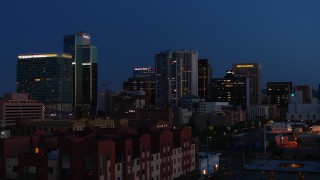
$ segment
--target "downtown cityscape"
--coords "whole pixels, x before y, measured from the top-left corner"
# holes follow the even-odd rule
[[[69,3],[62,7],[57,3],[23,4],[33,10],[25,16],[39,20],[39,26],[43,22],[37,13],[42,12],[45,19],[56,17],[67,29],[38,30],[30,24],[26,27],[26,32],[14,30],[14,22],[26,23],[22,15],[6,15],[16,2],[0,4],[0,19],[6,24],[1,31],[9,33],[11,29],[22,34],[12,40],[22,44],[2,46],[1,59],[8,58],[12,61],[2,65],[0,96],[0,180],[11,179],[76,179],[133,180],[233,179],[320,179],[320,85],[316,69],[320,65],[315,60],[320,58],[319,45],[306,39],[319,39],[318,35],[311,37],[309,32],[320,27],[313,25],[313,18],[320,15],[313,13],[315,3],[306,4],[301,2],[279,3],[279,7],[287,7],[286,12],[302,22],[306,22],[301,35],[294,30],[289,31],[300,35],[290,36],[284,51],[293,53],[282,62],[274,56],[285,57],[274,50],[283,45],[284,38],[270,45],[265,44],[278,33],[266,36],[272,31],[254,34],[264,28],[255,15],[263,19],[273,28],[283,27],[275,21],[287,16],[272,3],[240,2],[218,2],[213,6],[212,2],[195,3],[187,0],[184,9],[198,9],[198,14],[212,12],[207,7],[214,7],[216,11],[229,11],[233,15],[231,19],[245,19],[238,29],[228,32],[231,26],[224,26],[227,35],[244,31],[241,27],[249,26],[251,33],[244,35],[246,42],[236,48],[231,45],[219,52],[213,50],[218,56],[204,55],[208,52],[210,35],[205,33],[203,38],[200,31],[185,27],[184,18],[200,18],[193,23],[203,23],[200,28],[213,28],[207,24],[209,19],[191,15],[182,8],[167,7],[160,3],[140,2],[123,5],[109,2],[101,5],[109,5],[109,11],[117,15],[107,21],[127,24],[134,22],[129,29],[118,27],[111,36],[108,28],[101,34],[120,40],[113,45],[119,49],[105,50],[105,44],[111,44],[100,37],[101,33],[90,25],[84,26],[72,25],[63,11],[55,17],[44,12],[40,7],[67,8]],[[78,5],[79,10],[74,13],[85,20],[90,13],[104,26],[100,19],[105,9],[89,4],[87,13],[85,5]],[[154,18],[169,26],[156,12],[162,12],[161,8],[170,15],[162,15],[169,21],[176,18],[181,21],[173,21],[179,30],[166,33],[165,28],[149,19]],[[117,30],[130,34],[136,31],[140,27],[135,44],[120,46],[116,43],[128,41],[125,34],[115,34]],[[28,41],[27,46],[24,42],[28,31],[38,31],[29,35],[36,39],[48,33],[53,41]],[[304,35],[304,41],[299,49],[294,49],[290,38],[298,39]],[[152,31],[145,24],[158,27],[159,44],[154,42]],[[227,15],[219,20],[237,24],[237,20],[231,21]],[[138,54],[147,54],[148,60],[142,62]],[[237,42],[237,38],[228,39],[224,34],[222,40]],[[113,54],[113,59],[105,59],[108,53]],[[249,42],[255,39],[258,49]],[[255,56],[258,52],[272,55]],[[283,16],[271,17],[272,12]],[[169,38],[168,44],[160,41]],[[180,39],[183,33],[189,34]],[[222,30],[217,28],[213,34]],[[23,9],[19,6],[14,11]],[[133,17],[142,19],[134,21]],[[300,23],[292,21],[295,26]],[[117,27],[116,23],[109,29]],[[220,41],[221,46],[227,45]],[[144,9],[142,5],[151,9]],[[292,22],[287,19],[283,22]]]

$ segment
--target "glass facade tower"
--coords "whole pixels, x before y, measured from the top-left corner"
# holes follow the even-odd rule
[[[205,99],[209,99],[210,97],[211,92],[210,91],[210,85],[212,70],[208,59],[199,59],[198,64],[198,94],[200,98]]]
[[[72,104],[73,94],[72,89],[73,85],[72,76],[72,56],[69,54],[45,53],[47,54],[41,53],[43,54],[24,54],[18,56],[17,67],[17,93],[27,93],[30,99],[37,100],[45,104],[46,114],[54,114],[56,118],[58,115],[60,118],[65,115],[68,116],[72,111]]]
[[[191,95],[198,96],[198,52],[190,50],[177,51],[168,50],[168,51],[159,53],[155,55],[156,82],[156,107],[171,106],[177,106],[180,98],[184,96],[189,96]]]
[[[98,77],[97,72],[98,67],[97,62],[97,47],[90,45],[90,35],[84,32],[80,32],[73,35],[64,35],[64,52],[72,55],[73,59],[72,66],[73,64],[73,83],[74,81],[73,92],[74,96],[73,101],[75,113],[76,117],[94,117],[95,115],[97,103],[97,81]]]
[[[67,54],[58,54],[53,53],[49,54],[33,54],[19,55],[17,65],[17,93],[28,93],[30,98],[37,100],[43,103],[72,103],[72,64],[71,66],[72,59],[71,55]]]
[[[229,70],[228,70],[225,77],[223,78],[213,78],[212,81],[212,88],[211,86],[212,92],[212,101],[215,102],[230,102],[228,103],[234,106],[240,106],[244,109],[246,108],[249,102],[249,83],[248,78],[242,77],[237,77],[235,76],[233,71]]]
[[[262,70],[261,64],[257,63],[241,63],[237,64],[233,64],[232,66],[232,69],[237,77],[244,77],[249,79],[249,105],[260,105],[261,103],[261,97],[262,97],[261,93]]]

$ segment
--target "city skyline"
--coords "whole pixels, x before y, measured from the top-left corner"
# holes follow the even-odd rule
[[[23,2],[2,2],[0,6],[0,19],[3,25],[0,30],[3,42],[0,46],[3,51],[0,55],[2,62],[7,61],[2,64],[0,93],[16,91],[16,73],[15,69],[17,56],[21,54],[53,52],[63,52],[62,42],[64,34],[73,34],[83,30],[91,34],[92,41],[99,49],[99,72],[98,89],[102,89],[102,83],[116,81],[107,88],[116,91],[121,90],[122,84],[131,74],[134,67],[155,67],[154,62],[155,53],[169,49],[180,50],[187,49],[199,51],[199,58],[208,58],[213,69],[213,78],[222,78],[226,70],[230,69],[232,64],[254,62],[262,64],[262,87],[266,88],[266,82],[283,81],[292,81],[293,85],[310,84],[317,90],[319,81],[316,77],[319,55],[320,37],[317,33],[320,29],[317,19],[320,15],[316,8],[320,6],[320,2],[314,1],[303,2],[299,1],[279,1],[258,2],[251,0],[238,2],[233,0],[227,1],[210,1],[194,2],[190,0],[179,2],[164,1],[160,2],[149,2],[145,0],[137,2],[124,1],[120,2],[102,2],[91,4],[81,1],[75,5],[73,1],[67,2],[60,1],[52,2],[33,1],[33,3]],[[49,8],[60,13],[46,13]]]

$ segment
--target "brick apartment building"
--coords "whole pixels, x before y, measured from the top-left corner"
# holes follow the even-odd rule
[[[47,179],[78,179],[133,180],[137,179],[154,180],[172,179],[189,173],[196,169],[196,148],[194,143],[191,139],[191,132],[190,128],[157,130],[151,130],[139,133],[135,130],[130,128],[125,127],[118,129],[94,129],[90,131],[74,133],[66,135],[50,136],[29,136],[4,139],[0,139],[0,162],[1,172],[0,179],[16,179],[20,178]]]

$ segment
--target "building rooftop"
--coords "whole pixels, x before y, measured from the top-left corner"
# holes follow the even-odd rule
[[[295,172],[305,172],[316,173],[320,173],[320,162],[318,161],[310,161],[290,160],[256,160],[254,163],[246,165],[245,169],[252,171],[276,171]]]
[[[71,58],[73,57],[69,54],[65,53],[32,53],[30,54],[20,54],[18,55],[18,59],[28,59],[43,58],[53,58],[60,57],[67,58]]]

